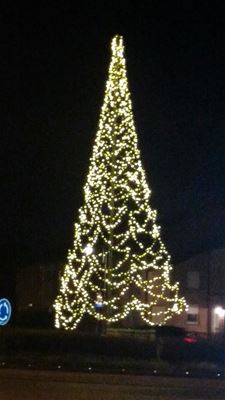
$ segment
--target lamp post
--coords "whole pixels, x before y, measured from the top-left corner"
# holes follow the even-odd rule
[[[98,293],[94,304],[96,311],[100,314],[102,309],[104,305],[103,301],[103,297],[101,293]],[[91,255],[93,253],[94,249],[92,245],[91,244],[87,244],[83,251],[84,251],[84,253],[87,257]],[[98,321],[97,327],[97,331],[100,335],[102,332],[102,322],[100,318]]]
[[[103,301],[103,297],[101,293],[98,293],[95,301],[95,306],[96,312],[97,310],[100,315],[102,309],[104,305]],[[102,323],[101,319],[98,320],[97,329],[97,333],[102,334]]]

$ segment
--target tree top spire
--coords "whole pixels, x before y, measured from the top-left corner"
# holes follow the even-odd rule
[[[111,45],[112,52],[113,56],[118,57],[123,57],[124,50],[123,37],[120,35],[115,35],[112,40]]]

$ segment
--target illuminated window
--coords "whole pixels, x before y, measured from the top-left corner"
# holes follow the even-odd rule
[[[199,316],[199,307],[197,306],[189,306],[187,313],[187,319],[186,323],[188,324],[192,324],[194,325],[198,324]]]

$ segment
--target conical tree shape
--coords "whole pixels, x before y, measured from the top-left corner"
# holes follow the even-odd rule
[[[156,222],[156,211],[149,206],[150,192],[142,165],[137,140],[132,111],[132,107],[127,78],[124,54],[123,40],[121,36],[115,36],[112,41],[112,56],[101,115],[92,155],[86,184],[84,190],[84,204],[79,211],[78,221],[75,225],[74,247],[68,256],[68,263],[65,267],[61,280],[60,292],[55,302],[56,320],[56,326],[74,330],[85,313],[109,322],[115,322],[126,317],[133,310],[138,311],[142,319],[149,324],[154,324],[156,314],[160,316],[160,323],[165,321],[175,313],[180,313],[185,307],[185,300],[178,297],[178,284],[171,285],[169,277],[171,267],[170,258],[160,237],[160,229]]]

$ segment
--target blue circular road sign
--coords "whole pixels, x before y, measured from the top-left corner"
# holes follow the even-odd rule
[[[8,323],[11,316],[11,306],[10,302],[6,298],[2,298],[1,300],[0,298],[0,326],[3,326],[7,324]]]

